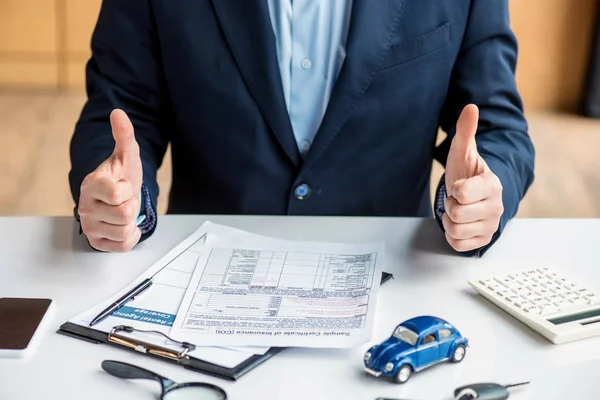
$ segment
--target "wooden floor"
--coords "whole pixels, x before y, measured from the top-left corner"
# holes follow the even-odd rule
[[[0,92],[0,207],[0,215],[72,215],[73,203],[68,186],[69,156],[69,140],[85,98],[82,94],[44,94]],[[518,217],[600,217],[600,121],[585,119],[577,116],[545,113],[529,113],[528,117],[531,135],[537,151],[535,182],[521,205]],[[159,202],[159,212],[165,213],[170,177],[170,159],[168,155],[163,167],[159,173],[159,181],[162,193]],[[432,176],[436,182],[442,172],[440,167],[436,165]]]

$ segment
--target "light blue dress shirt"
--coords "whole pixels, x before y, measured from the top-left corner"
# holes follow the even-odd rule
[[[303,155],[309,150],[326,111],[333,88],[346,56],[345,50],[353,0],[268,0],[271,23],[275,35],[279,67],[286,104],[295,137],[300,151]],[[148,190],[144,185],[140,196],[145,212],[137,220],[143,235],[153,230],[157,219],[156,211],[152,206]],[[437,191],[435,213],[441,226],[441,217],[445,210],[446,191],[443,176]]]
[[[268,0],[271,21],[276,40],[278,60],[285,100],[294,133],[300,151],[303,155],[309,150],[327,108],[332,90],[346,55],[345,48],[352,5],[352,0]]]

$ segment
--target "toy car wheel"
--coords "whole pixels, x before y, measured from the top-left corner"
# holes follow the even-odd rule
[[[398,370],[394,377],[395,382],[398,383],[402,384],[408,381],[410,377],[412,374],[412,369],[410,365],[402,365]]]
[[[456,363],[460,362],[464,359],[466,352],[466,346],[465,346],[461,344],[455,347],[452,357],[452,362]]]

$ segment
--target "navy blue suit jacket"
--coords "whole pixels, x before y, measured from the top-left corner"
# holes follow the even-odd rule
[[[169,143],[172,147],[173,173],[168,213],[384,216],[431,216],[430,176],[433,159],[445,163],[458,116],[465,105],[472,102],[480,108],[480,123],[476,138],[479,152],[503,185],[504,212],[498,234],[517,211],[518,205],[533,179],[534,154],[515,81],[517,43],[509,25],[508,0],[354,0],[347,46],[347,56],[313,145],[304,159],[300,156],[285,106],[273,34],[266,0],[104,0],[92,41],[93,55],[86,68],[88,98],[71,142],[72,169],[69,177],[73,198],[77,204],[82,180],[112,153],[114,147],[109,120],[111,109],[122,108],[131,118],[141,150],[145,181],[155,210],[158,191],[156,174]],[[309,185],[310,195],[299,199],[293,192],[299,184]],[[436,147],[436,135],[440,126],[449,136]]]

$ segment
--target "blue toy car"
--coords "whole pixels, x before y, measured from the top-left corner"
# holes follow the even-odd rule
[[[429,316],[420,316],[408,320],[398,325],[391,336],[380,344],[372,347],[365,353],[364,358],[365,369],[368,373],[377,377],[382,376],[392,377],[396,383],[406,383],[413,372],[417,372],[434,365],[448,360],[457,363],[464,359],[469,340],[462,336],[458,330],[447,322],[440,318]]]

